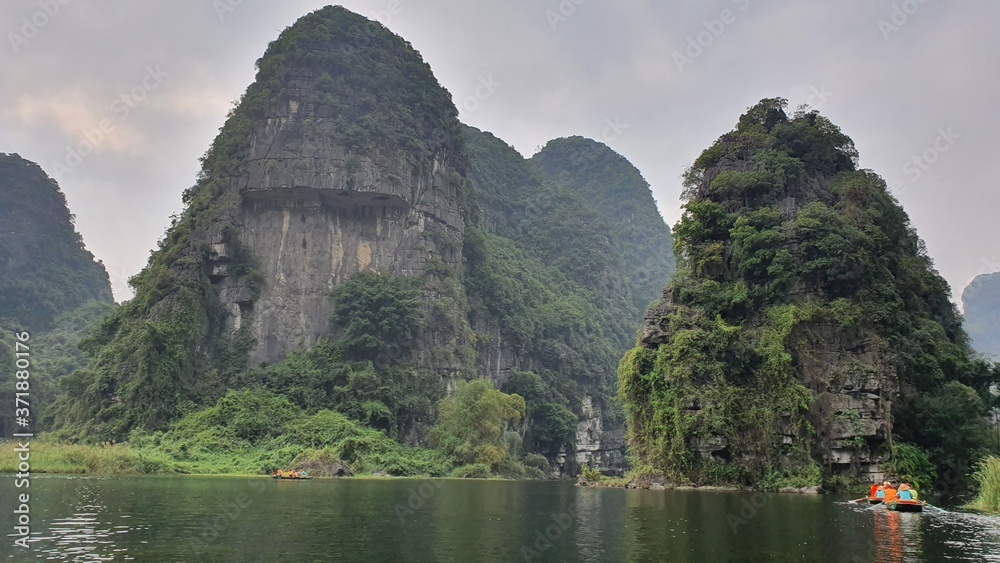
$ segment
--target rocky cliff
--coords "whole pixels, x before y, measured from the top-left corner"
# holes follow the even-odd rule
[[[962,297],[964,311],[965,327],[971,339],[971,343],[974,349],[981,353],[1000,358],[1000,272],[978,276],[964,291]]]
[[[90,301],[112,302],[109,278],[104,266],[86,249],[74,226],[74,219],[58,186],[38,165],[13,154],[0,154],[0,325],[31,330],[50,329],[56,316],[72,311]]]
[[[212,281],[228,311],[232,330],[248,324],[255,343],[250,362],[276,361],[292,350],[307,348],[330,333],[330,289],[360,271],[373,271],[412,277],[422,274],[428,261],[439,260],[454,268],[459,258],[458,246],[446,241],[460,241],[464,226],[459,196],[462,153],[455,110],[447,93],[438,85],[419,55],[402,40],[363,18],[339,8],[328,8],[304,18],[273,43],[259,65],[258,84],[277,78],[281,93],[256,108],[242,173],[230,180],[230,189],[239,190],[240,202],[230,231],[218,231],[211,243]],[[255,258],[260,291],[255,296],[238,277],[228,275],[236,247]],[[325,25],[341,33],[318,30]]]
[[[308,14],[282,33],[258,62],[258,74],[205,156],[199,181],[183,195],[187,207],[134,283],[137,296],[105,323],[94,342],[95,361],[69,379],[69,395],[53,415],[55,427],[71,428],[75,436],[125,437],[132,428],[164,428],[184,406],[211,404],[229,388],[262,387],[308,409],[331,408],[410,444],[424,445],[437,403],[458,380],[487,376],[503,391],[520,394],[526,401],[525,451],[570,459],[562,470],[572,472],[580,462],[619,472],[623,464],[622,415],[612,400],[616,359],[632,345],[634,326],[672,269],[670,235],[638,170],[605,145],[580,138],[558,140],[530,161],[492,135],[460,126],[452,100],[410,45],[380,25],[336,6]]]
[[[804,111],[787,117],[783,100],[771,98],[749,109],[736,128],[701,154],[685,177],[685,213],[675,228],[680,272],[647,314],[638,347],[623,358],[619,370],[619,393],[626,405],[630,447],[638,463],[677,482],[784,487],[818,486],[820,479],[843,475],[869,480],[889,471],[910,475],[927,458],[939,466],[966,466],[976,453],[963,446],[944,447],[946,436],[985,436],[977,418],[984,410],[991,368],[972,357],[946,282],[938,275],[904,212],[875,173],[857,169],[853,142],[819,113]]]

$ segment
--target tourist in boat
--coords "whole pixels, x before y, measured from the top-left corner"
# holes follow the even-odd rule
[[[885,484],[881,485],[878,485],[873,496],[876,498],[883,499],[885,498]]]
[[[279,478],[284,477],[284,473],[283,470],[279,469],[277,472],[277,475]]]
[[[916,500],[911,489],[908,484],[904,483],[900,485],[898,492],[898,500]]]
[[[893,488],[891,483],[887,481],[884,484],[884,497],[887,504],[891,502],[897,498],[897,489]]]

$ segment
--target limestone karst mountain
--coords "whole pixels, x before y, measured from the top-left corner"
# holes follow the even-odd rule
[[[1000,272],[978,276],[964,291],[962,297],[964,308],[965,327],[970,337],[973,348],[980,353],[1000,358]]]
[[[15,401],[15,358],[27,362],[32,404],[38,414],[56,395],[58,378],[85,362],[76,345],[87,328],[95,323],[113,307],[109,277],[104,267],[85,247],[59,186],[38,165],[15,154],[0,154],[0,400],[13,406]],[[11,408],[0,414],[0,433],[9,436],[14,428],[15,410]],[[27,334],[26,348],[16,348],[14,332]]]
[[[674,230],[680,272],[647,314],[639,345],[621,361],[618,386],[627,410],[630,448],[638,464],[676,480],[775,487],[817,485],[822,477],[851,476],[870,480],[888,472],[918,475],[926,487],[933,479],[933,469],[964,472],[983,450],[988,438],[983,418],[995,369],[972,356],[947,283],[938,274],[904,211],[875,173],[857,168],[855,144],[824,116],[805,110],[788,117],[784,99],[768,99],[749,109],[733,131],[722,136],[696,160],[685,178],[684,215]]]
[[[49,329],[57,315],[69,312],[90,301],[112,302],[109,278],[104,267],[85,247],[59,187],[38,165],[13,154],[0,154],[0,325],[32,330]]]
[[[616,359],[633,343],[635,323],[671,273],[670,238],[645,181],[635,168],[605,145],[577,138],[557,141],[530,161],[493,136],[460,126],[453,101],[412,46],[380,25],[339,7],[326,7],[302,18],[273,41],[257,65],[259,72],[205,156],[198,182],[184,193],[186,208],[133,283],[136,296],[106,322],[93,342],[93,361],[67,381],[69,392],[52,416],[55,427],[67,434],[121,439],[134,428],[161,429],[189,410],[213,403],[229,388],[264,387],[306,409],[335,408],[406,443],[425,443],[434,405],[455,381],[483,377],[526,398],[529,420],[524,447],[551,457],[622,466],[621,416],[611,405]],[[574,456],[579,441],[586,451]]]

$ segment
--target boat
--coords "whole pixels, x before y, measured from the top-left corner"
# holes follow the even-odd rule
[[[896,499],[886,505],[888,509],[899,512],[922,512],[926,503],[916,500]]]
[[[878,497],[869,497],[868,500],[869,504],[874,505],[880,504],[884,502],[884,498]]]
[[[291,480],[305,480],[312,479],[312,476],[300,476],[282,475],[272,474],[272,479]]]

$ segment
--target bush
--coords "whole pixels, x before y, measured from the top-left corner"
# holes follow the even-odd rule
[[[975,480],[979,483],[980,491],[978,497],[967,507],[977,510],[992,512],[1000,512],[1000,457],[990,456],[980,462],[974,475]]]
[[[490,478],[493,474],[493,470],[489,465],[481,464],[469,464],[457,468],[452,471],[451,476],[459,478]]]
[[[889,472],[896,475],[900,481],[909,483],[918,490],[931,490],[937,478],[937,472],[927,453],[923,450],[913,445],[903,443],[896,445],[893,449],[893,461],[885,467]]]

